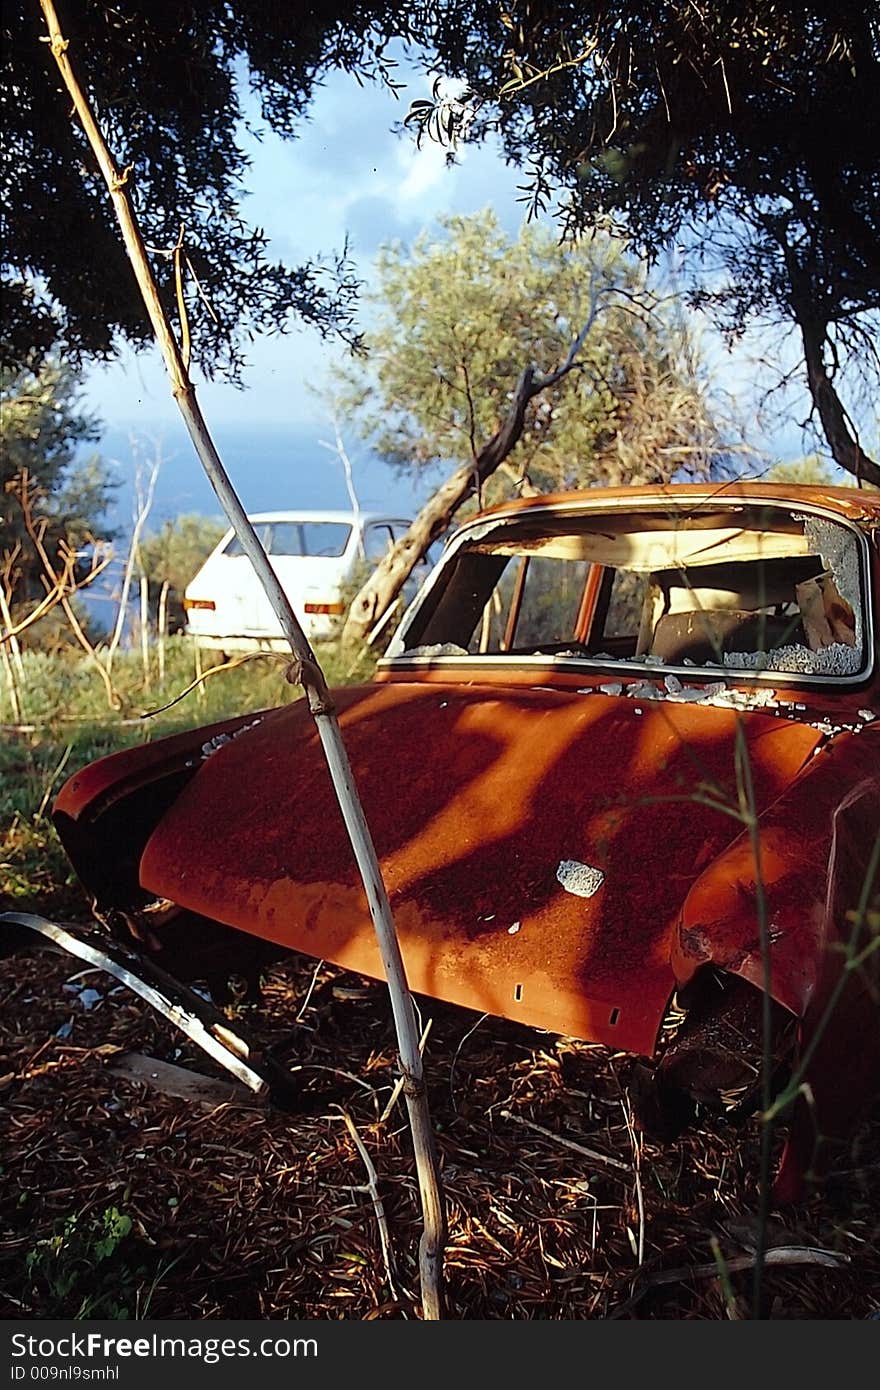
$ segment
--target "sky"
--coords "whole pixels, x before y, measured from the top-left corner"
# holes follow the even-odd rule
[[[384,88],[358,85],[351,76],[332,74],[320,90],[298,140],[283,142],[265,128],[262,140],[242,140],[252,162],[243,212],[250,224],[263,228],[271,239],[270,254],[293,264],[343,248],[346,238],[360,277],[369,280],[371,264],[381,243],[397,239],[408,243],[437,216],[446,212],[472,213],[492,204],[506,230],[515,235],[523,218],[516,202],[517,171],[507,169],[492,146],[465,151],[458,167],[446,168],[444,150],[428,141],[419,150],[408,136],[395,136],[389,127],[405,115],[411,98],[430,94],[429,80],[413,74],[410,88],[397,100]],[[198,392],[204,409],[216,423],[241,422],[244,413],[253,421],[272,426],[326,420],[326,414],[309,389],[320,385],[344,348],[325,345],[316,331],[303,328],[283,337],[269,336],[252,344],[245,393],[222,383],[203,383]],[[88,387],[90,400],[111,428],[135,424],[148,414],[156,423],[171,421],[175,411],[157,354],[126,354],[117,364],[92,369]]]
[[[515,236],[525,215],[517,200],[517,172],[506,167],[493,146],[465,151],[456,167],[447,168],[444,150],[428,141],[419,150],[411,138],[391,133],[415,97],[430,95],[430,79],[413,73],[398,100],[384,88],[360,85],[340,72],[327,77],[296,140],[283,142],[265,128],[262,140],[243,140],[252,162],[243,214],[270,237],[269,255],[295,264],[348,247],[359,278],[368,283],[379,245],[397,238],[406,244],[442,213],[474,213],[491,204],[505,230]],[[243,389],[194,375],[199,401],[246,508],[348,505],[342,465],[322,443],[334,441],[330,411],[322,397],[347,351],[339,342],[325,342],[314,328],[296,327],[288,334],[263,337],[250,345]],[[218,506],[200,470],[174,404],[158,351],[124,352],[113,364],[93,366],[86,377],[85,402],[102,421],[106,431],[99,447],[123,485],[111,521],[124,524],[131,509],[136,455],[143,463],[161,453],[163,460],[151,517],[158,521],[186,510],[218,513]],[[416,485],[371,456],[355,430],[342,421],[342,433],[362,505],[414,509],[431,489],[429,476]],[[255,108],[248,117],[260,125]]]
[[[442,213],[471,214],[491,205],[504,229],[515,237],[526,214],[516,186],[522,174],[506,166],[493,145],[465,148],[451,168],[440,146],[391,133],[413,99],[430,95],[430,77],[401,69],[407,86],[397,99],[383,87],[360,86],[347,74],[331,74],[320,89],[298,139],[284,143],[266,129],[262,141],[244,141],[252,161],[243,213],[270,236],[270,254],[294,264],[348,246],[359,277],[369,284],[374,257],[381,243],[397,239],[407,244]],[[333,440],[328,408],[321,398],[346,350],[340,344],[323,342],[316,331],[304,327],[252,343],[242,390],[222,382],[196,381],[199,400],[246,508],[348,505],[341,463],[319,442]],[[114,522],[123,522],[131,508],[135,452],[143,461],[160,451],[164,459],[157,486],[153,517],[158,521],[183,511],[219,512],[181,423],[157,352],[125,353],[112,365],[92,367],[86,379],[86,401],[105,424],[101,449],[122,482]],[[702,345],[728,393],[737,398],[763,447],[778,457],[796,457],[805,450],[800,432],[789,425],[770,433],[756,422],[760,380],[754,361],[764,351],[763,343],[745,341],[731,357],[706,324],[701,326]],[[428,478],[415,486],[372,457],[349,422],[341,426],[362,504],[414,509],[431,486]]]

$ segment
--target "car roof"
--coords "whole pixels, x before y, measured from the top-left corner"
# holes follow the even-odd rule
[[[852,487],[846,487],[764,482],[745,478],[719,482],[605,487],[594,487],[517,499],[496,505],[467,520],[462,529],[480,519],[557,506],[571,508],[580,504],[591,509],[600,508],[605,504],[637,503],[660,499],[713,503],[721,501],[764,501],[792,505],[816,505],[838,513],[844,518],[856,521],[880,518],[880,493]]]

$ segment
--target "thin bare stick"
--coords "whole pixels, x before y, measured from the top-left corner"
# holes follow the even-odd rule
[[[162,582],[158,601],[157,618],[157,648],[158,676],[160,687],[164,685],[167,627],[168,623],[167,610],[170,583],[167,579]]]
[[[195,690],[197,700],[202,703],[206,700],[206,693],[204,681],[204,675],[212,673],[215,668],[211,668],[208,673],[203,672],[202,659],[202,651],[197,638],[194,645],[194,679],[183,694],[189,693],[191,689]],[[168,704],[177,703],[175,699]]]
[[[243,665],[256,660],[269,660],[288,664],[288,658],[281,653],[267,650],[247,652],[234,659],[202,670],[200,648],[197,643],[195,647],[195,664],[197,673],[193,679],[169,701],[162,705],[140,712],[140,719],[149,719],[168,711],[194,691],[199,695],[203,694],[205,683],[211,678],[219,674],[226,674]]]
[[[458,1108],[454,1093],[454,1081],[455,1069],[459,1055],[467,1041],[490,1015],[484,1012],[461,1038],[457,1046],[450,1065],[449,1082],[450,1097],[454,1111],[458,1114]]]
[[[44,543],[44,528],[34,521],[27,500],[26,485],[22,495],[22,514],[25,527],[42,565],[46,577],[47,589],[56,591],[59,595],[58,602],[78,642],[98,672],[104,684],[109,706],[117,711],[121,708],[122,702],[113,685],[110,673],[105,667],[88,638],[71,604],[63,581],[55,569]]]
[[[593,1149],[558,1134],[536,1123],[507,1110],[500,1111],[502,1118],[513,1121],[578,1154],[629,1175],[631,1171],[629,1165]]]
[[[0,633],[0,644],[8,644],[8,649],[3,654],[9,658],[11,664],[20,679],[24,680],[24,668],[20,646],[17,640],[18,635],[27,627],[32,619],[14,625],[4,587],[0,583],[0,619],[3,625],[3,629]],[[38,607],[43,608],[41,603]]]
[[[5,594],[0,584],[0,617],[7,631],[4,635],[6,640],[0,642],[0,661],[3,665],[9,697],[13,721],[21,724],[23,715],[20,679],[15,660],[21,663],[21,656],[17,641],[12,629],[12,622]]]
[[[324,960],[320,959],[316,964],[305,996],[295,1018],[295,1022],[299,1023],[302,1019],[308,1007],[311,997],[316,985],[319,973],[324,965]]]
[[[6,595],[0,596],[0,618],[4,623],[4,630],[0,632],[0,644],[10,643],[14,656],[17,651],[20,664],[20,649],[15,639],[47,614],[60,603],[62,597],[82,590],[94,581],[112,562],[113,556],[109,552],[100,560],[96,560],[88,575],[79,580],[67,577],[75,568],[76,554],[62,555],[63,570],[59,580],[60,587],[51,587],[28,615],[13,625],[7,625]]]
[[[442,1317],[442,1268],[446,1223],[413,1003],[378,858],[359,797],[326,680],[289,601],[224,468],[196,398],[195,390],[161,300],[126,186],[129,173],[118,170],[71,65],[52,0],[39,0],[48,30],[53,55],[110,194],[132,267],[171,380],[171,387],[205,472],[264,588],[294,656],[287,678],[303,687],[326,758],[334,788],[362,880],[389,989],[411,1131],[423,1218],[423,1230],[419,1250],[423,1318],[433,1320]]]
[[[128,600],[135,567],[138,559],[140,537],[151,509],[162,458],[157,458],[152,468],[145,488],[144,489],[142,470],[138,464],[136,482],[136,509],[133,528],[126,560],[116,622],[107,650],[107,669],[111,669],[114,654],[120,642],[128,606]]]
[[[151,687],[151,677],[149,643],[149,587],[147,577],[142,568],[139,577],[139,605],[140,627],[140,642],[145,691],[149,691]]]
[[[396,1081],[387,1104],[380,1117],[379,1123],[383,1124],[387,1122],[399,1100],[404,1084],[402,1075]],[[433,1020],[429,1018],[424,1028],[419,1041],[419,1051],[423,1054],[426,1043],[432,1027]]]
[[[46,590],[43,596],[24,617],[13,623],[9,607],[14,591],[14,573],[17,559],[21,551],[21,543],[17,542],[13,550],[3,554],[3,579],[0,583],[0,619],[4,623],[0,635],[0,644],[8,644],[21,681],[26,679],[19,645],[15,639],[48,614],[66,596],[71,596],[94,582],[113,560],[112,549],[99,542],[93,542],[89,571],[84,575],[76,575],[78,552],[63,538],[59,541],[58,556],[61,567],[55,584],[43,583]],[[23,469],[6,487],[7,493],[15,499],[21,511],[26,531],[30,537],[32,528],[44,539],[47,523],[46,517],[38,520],[34,517],[34,508],[44,494],[32,481],[27,469]]]
[[[191,344],[188,313],[186,307],[181,261],[183,251],[184,227],[181,223],[177,244],[173,251],[175,279],[175,286],[181,335],[181,355],[185,369],[189,370],[191,354]]]
[[[368,1190],[372,1201],[379,1233],[381,1249],[388,1285],[392,1298],[397,1299],[395,1263],[390,1241],[390,1235],[383,1201],[378,1188],[378,1176],[369,1154],[349,1113],[343,1107],[338,1107],[366,1170]]]
[[[42,819],[53,793],[54,788],[69,759],[74,747],[73,743],[68,743],[59,761],[50,777],[46,782],[42,798],[35,816],[36,821]]]
[[[331,417],[334,430],[335,443],[331,444],[323,440],[318,441],[321,446],[336,454],[342,464],[346,488],[353,512],[358,515],[361,510],[354,483],[352,463],[347,452],[337,416],[335,405]]]
[[[768,1248],[761,1258],[766,1266],[816,1265],[832,1268],[839,1268],[849,1263],[849,1255],[816,1247],[781,1246]],[[715,1261],[706,1264],[657,1272],[646,1277],[645,1288],[698,1279],[719,1277],[719,1264]],[[758,1251],[727,1258],[725,1264],[728,1271],[734,1273],[752,1269],[758,1260]]]
[[[643,1194],[640,1172],[641,1160],[641,1153],[639,1141],[633,1122],[628,1096],[621,1103],[628,1132],[633,1151],[634,1161],[633,1168],[639,1220],[639,1228],[637,1252],[637,1261],[640,1268],[644,1261],[645,1229],[645,1216]]]
[[[642,1276],[631,1296],[612,1311],[611,1318],[617,1320],[628,1316],[653,1287],[716,1278],[729,1287],[729,1274],[752,1269],[759,1257],[757,1250],[749,1253],[720,1260],[716,1258],[710,1263],[658,1271]],[[761,1257],[763,1265],[782,1267],[802,1265],[840,1268],[851,1262],[848,1255],[815,1247],[781,1246],[768,1248]],[[719,1243],[713,1238],[715,1248]]]

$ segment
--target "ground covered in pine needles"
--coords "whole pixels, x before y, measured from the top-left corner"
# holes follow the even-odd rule
[[[372,1319],[417,1317],[419,1211],[404,1104],[391,1102],[396,1078],[393,1035],[385,988],[300,958],[266,974],[261,1014],[235,1004],[251,1031],[268,1042],[284,1038],[302,1084],[308,1113],[289,1114],[258,1103],[195,1104],[112,1074],[113,1059],[133,1051],[219,1076],[207,1059],[127,991],[97,973],[78,978],[79,962],[38,949],[0,963],[0,1135],[0,1315],[9,1318],[83,1317]],[[717,1276],[715,1260],[740,1261],[753,1249],[758,1198],[758,1121],[732,1124],[711,1116],[675,1143],[656,1146],[632,1128],[627,1091],[632,1058],[430,1001],[419,1001],[429,1035],[425,1059],[449,1217],[446,1277],[448,1316],[459,1319],[719,1319],[751,1315],[751,1272]],[[765,1269],[766,1308],[772,1318],[864,1319],[880,1309],[880,1116],[862,1126],[846,1163],[801,1207],[771,1214],[770,1245],[820,1247],[843,1258],[839,1266],[785,1265]],[[347,1112],[374,1164],[390,1239],[385,1253],[363,1162],[342,1112]]]

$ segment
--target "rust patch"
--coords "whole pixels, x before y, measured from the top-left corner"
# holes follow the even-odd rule
[[[766,805],[784,789],[822,736],[809,728],[727,710],[653,706],[637,717],[632,703],[605,696],[412,683],[342,691],[338,700],[343,730],[389,891],[412,989],[548,1029],[650,1054],[675,980],[670,963],[680,907],[701,855],[717,855],[735,835],[735,821],[687,798],[707,781],[731,796],[734,738],[741,718],[748,732],[758,796]],[[208,917],[376,977],[382,973],[369,915],[310,719],[302,703],[277,711],[211,756],[157,827],[141,859],[141,884]],[[566,893],[557,876],[563,862],[601,867],[606,881],[591,898]]]

